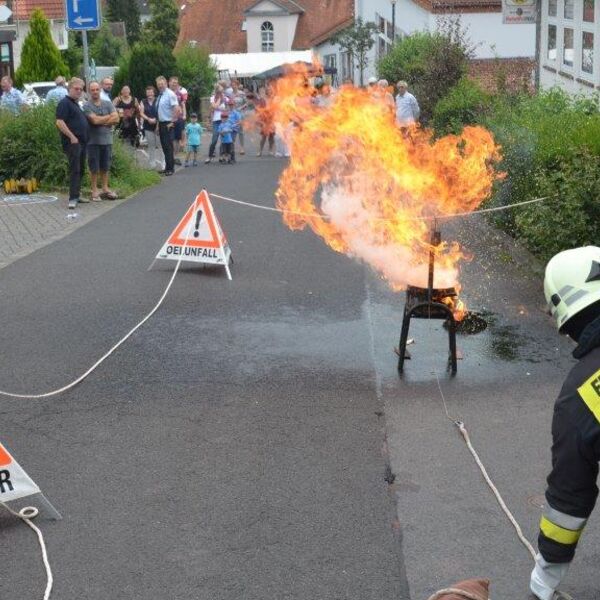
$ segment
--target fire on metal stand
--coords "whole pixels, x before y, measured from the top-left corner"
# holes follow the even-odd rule
[[[446,321],[449,339],[449,353],[448,364],[453,375],[457,373],[456,326],[456,321],[453,311],[454,299],[458,296],[455,287],[438,289],[434,288],[435,260],[436,249],[441,243],[441,234],[434,220],[431,234],[428,277],[428,288],[411,285],[407,286],[403,319],[398,352],[399,356],[398,365],[398,371],[403,374],[404,362],[407,357],[407,344],[411,318],[424,319],[434,319]]]

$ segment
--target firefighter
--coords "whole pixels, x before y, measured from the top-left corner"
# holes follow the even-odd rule
[[[547,480],[546,502],[541,519],[536,563],[531,575],[530,589],[539,600],[556,600],[569,597],[556,590],[565,576],[575,553],[578,541],[595,504],[598,491],[596,483],[600,456],[600,247],[589,246],[561,252],[552,258],[546,268],[544,286],[545,296],[560,333],[566,334],[578,344],[572,354],[578,361],[566,378],[554,408],[552,428],[552,469]]]

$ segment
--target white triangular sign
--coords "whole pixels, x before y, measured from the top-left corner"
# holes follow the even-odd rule
[[[41,493],[38,487],[11,455],[5,447],[0,443],[0,502],[6,502],[36,494]]]
[[[231,253],[225,235],[215,214],[207,190],[202,190],[160,250],[156,257],[162,259],[178,260],[182,259],[187,261],[223,265],[226,270],[228,278],[231,279],[229,264]]]

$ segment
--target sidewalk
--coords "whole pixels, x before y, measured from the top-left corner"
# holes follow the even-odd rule
[[[79,205],[75,211],[67,210],[67,197],[63,194],[38,193],[30,195],[0,195],[0,269],[28,254],[67,235],[76,229],[124,202],[125,200],[97,202]]]

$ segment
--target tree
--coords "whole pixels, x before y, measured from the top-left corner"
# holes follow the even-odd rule
[[[21,87],[23,83],[38,81],[47,81],[54,80],[58,75],[69,76],[69,70],[51,36],[49,21],[45,18],[44,14],[39,8],[32,12],[30,23],[30,29],[24,41],[21,57],[21,63],[15,74],[16,84]]]
[[[80,34],[70,31],[68,32],[68,48],[61,51],[62,58],[72,75],[83,76],[83,51]]]
[[[138,98],[145,98],[145,88],[149,85],[155,85],[155,78],[162,75],[168,78],[173,75],[178,75],[176,60],[171,50],[163,46],[144,42],[135,44],[130,53],[123,58],[118,64],[119,68],[115,77],[115,88],[118,93],[124,84],[131,88],[132,94]]]
[[[438,31],[432,32],[417,32],[398,41],[389,52],[378,64],[379,75],[391,82],[406,80],[409,84],[420,105],[423,119],[431,119],[436,103],[456,85],[467,72],[468,62],[473,53],[465,33],[460,27],[460,21],[440,23]]]
[[[378,30],[377,26],[371,22],[365,22],[359,17],[353,25],[343,30],[331,39],[332,43],[340,45],[343,51],[348,52],[359,71],[360,77],[360,86],[364,85],[364,71],[367,66],[369,61],[368,54],[375,43],[374,35]]]
[[[146,24],[144,28],[144,39],[151,43],[155,43],[166,47],[173,51],[177,41],[179,32],[178,12],[179,12],[174,0],[148,0],[150,6],[152,18]]]
[[[176,51],[175,56],[181,85],[187,89],[189,94],[188,107],[188,112],[198,112],[201,97],[208,95],[217,78],[217,70],[215,65],[210,58],[208,50],[187,45]]]
[[[139,5],[136,0],[107,0],[106,7],[106,17],[109,22],[123,22],[125,26],[127,40],[130,45],[139,40],[141,31]]]
[[[93,58],[96,64],[109,66],[116,65],[118,61],[127,51],[127,45],[124,39],[113,35],[108,25],[104,23],[99,31],[90,47],[90,57]]]

